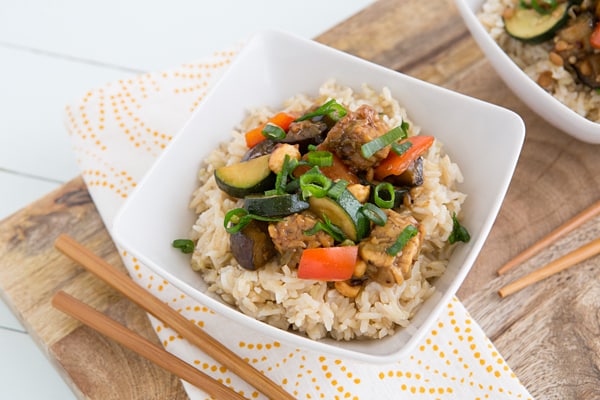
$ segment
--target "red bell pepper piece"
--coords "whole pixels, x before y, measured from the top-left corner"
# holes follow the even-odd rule
[[[340,246],[338,247],[312,248],[303,250],[298,269],[298,277],[302,279],[306,279],[328,281],[343,281],[351,278],[353,274],[358,255],[358,246]]]
[[[266,139],[266,138],[262,133],[262,131],[267,124],[267,122],[278,126],[285,131],[289,130],[289,125],[297,118],[291,115],[284,112],[280,112],[272,117],[265,123],[245,133],[246,144],[250,148],[254,147],[257,144]]]
[[[592,33],[590,36],[590,42],[591,46],[597,49],[600,49],[600,23],[596,23],[596,24]]]
[[[414,161],[428,149],[430,148],[434,141],[434,136],[428,136],[418,135],[416,136],[409,137],[399,142],[400,145],[405,142],[409,142],[413,145],[400,155],[399,155],[392,151],[389,153],[388,157],[381,162],[374,170],[374,176],[376,180],[381,180],[390,175],[401,175],[410,165]]]

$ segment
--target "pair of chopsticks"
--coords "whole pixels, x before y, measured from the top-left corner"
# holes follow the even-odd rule
[[[521,278],[520,278],[505,286],[498,291],[499,295],[503,298],[550,276],[573,266],[600,253],[600,237],[561,257]],[[572,231],[589,220],[600,214],[600,201],[598,201],[575,216],[562,225],[555,229],[536,243],[518,255],[503,266],[497,272],[500,276],[508,271],[541,251],[559,238]]]
[[[156,297],[138,285],[129,277],[112,266],[69,236],[62,234],[55,240],[55,247],[67,256],[107,283],[180,334],[191,343],[270,398],[277,399],[292,399],[294,398],[279,386],[193,323]],[[52,299],[53,306],[119,343],[218,399],[245,399],[241,395],[158,346],[94,309],[60,290]]]

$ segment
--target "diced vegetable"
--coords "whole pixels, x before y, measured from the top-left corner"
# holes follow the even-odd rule
[[[546,13],[541,13],[534,8],[518,7],[514,8],[509,14],[504,17],[505,30],[511,36],[522,41],[533,43],[540,43],[552,38],[557,30],[567,22],[568,18],[568,11],[570,6],[570,2],[565,2],[557,5],[554,10]],[[536,8],[542,9],[540,5]]]
[[[418,234],[418,229],[412,225],[407,225],[403,230],[397,238],[394,244],[387,249],[386,248],[386,253],[390,255],[394,256],[400,252],[406,245],[409,241],[411,239]]]
[[[378,151],[395,142],[399,139],[404,139],[407,135],[406,131],[401,126],[397,126],[386,133],[366,143],[361,146],[361,153],[364,158],[369,158],[373,155]]]
[[[325,103],[315,110],[315,111],[305,114],[295,121],[302,121],[310,119],[317,117],[322,117],[326,116],[333,120],[333,121],[337,121],[343,117],[347,114],[347,110],[334,99],[331,99]]]
[[[358,251],[358,246],[338,246],[340,247],[317,248],[312,248],[303,250],[298,269],[298,277],[302,279],[308,279],[328,281],[343,281],[351,278],[357,261]]]
[[[455,212],[452,216],[453,224],[453,229],[448,239],[449,243],[453,244],[459,241],[465,242],[465,243],[470,241],[470,235],[467,229],[460,224]]]
[[[332,153],[332,165],[319,167],[321,173],[334,181],[342,179],[350,183],[360,183],[360,180],[356,174],[352,173],[346,165],[342,161],[339,157]],[[299,165],[294,171],[294,176],[298,177],[303,174],[307,172],[311,167],[309,166]]]
[[[590,37],[590,43],[594,48],[599,49],[600,49],[600,23],[597,22],[592,33]]]
[[[272,117],[265,123],[245,133],[246,144],[250,149],[267,138],[263,133],[263,129],[265,128],[267,124],[276,125],[284,131],[288,129],[290,124],[294,121],[295,117],[291,115],[284,112],[280,112]]]
[[[260,193],[273,187],[275,180],[275,176],[269,168],[269,159],[270,155],[265,155],[250,160],[222,167],[216,169],[214,174],[216,182],[219,188],[231,196],[238,198],[242,198],[250,194]]]
[[[414,161],[426,151],[430,148],[434,141],[434,137],[430,136],[419,135],[407,138],[400,142],[400,144],[406,141],[410,141],[413,145],[400,155],[399,155],[392,151],[375,169],[374,174],[375,179],[382,180],[391,175],[401,175],[410,165]]]
[[[309,208],[309,203],[301,199],[298,194],[289,194],[285,194],[273,195],[269,196],[261,195],[254,195],[246,196],[244,200],[244,208],[251,214],[259,215],[267,217],[271,217],[284,216],[300,212]]]
[[[273,257],[277,254],[276,250],[269,236],[266,223],[259,221],[253,220],[240,231],[230,235],[230,249],[234,257],[243,268],[250,270],[254,270],[262,266]]]
[[[172,242],[172,246],[175,248],[179,249],[182,253],[187,254],[191,254],[194,250],[195,246],[193,241],[189,239],[177,239]]]
[[[319,217],[326,216],[334,225],[338,226],[347,237],[352,241],[357,242],[369,234],[370,226],[369,220],[361,211],[362,205],[346,188],[337,200],[327,197],[318,198],[313,196],[309,198],[310,210]]]

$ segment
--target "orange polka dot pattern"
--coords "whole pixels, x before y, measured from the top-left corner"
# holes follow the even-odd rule
[[[295,348],[278,342],[223,318],[184,294],[151,271],[128,253],[122,250],[121,256],[132,277],[142,286],[222,342],[299,399],[387,399],[408,398],[431,399],[528,399],[532,398],[495,348],[457,299],[450,301],[433,328],[409,356],[394,363],[383,365],[370,365]],[[80,101],[66,107],[65,119],[85,182],[106,225],[110,227],[116,212],[157,157],[181,128],[209,91],[212,83],[224,72],[240,49],[234,49],[216,53],[203,61],[186,64],[164,72],[146,74],[112,83],[86,93]],[[258,391],[190,345],[177,333],[161,322],[150,316],[153,327],[166,349],[250,399],[265,398]],[[209,399],[206,394],[184,382],[187,391],[191,399]]]

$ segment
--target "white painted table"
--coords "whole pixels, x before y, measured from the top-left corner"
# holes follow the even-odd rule
[[[369,0],[238,1],[230,0],[209,1],[179,0],[170,1],[110,0],[99,2],[64,0],[45,2],[38,0],[0,0],[0,219],[13,213],[79,174],[67,133],[62,120],[65,105],[77,99],[89,89],[120,79],[146,72],[165,69],[210,55],[214,51],[236,44],[263,28],[281,29],[309,38],[315,37],[373,2]],[[0,399],[70,399],[73,395],[27,334],[17,318],[4,303],[0,301]]]

